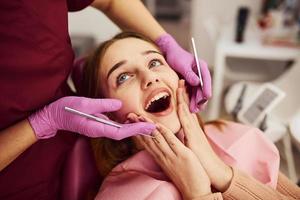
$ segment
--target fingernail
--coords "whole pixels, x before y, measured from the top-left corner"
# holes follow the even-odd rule
[[[151,135],[153,134],[149,135],[145,134],[141,133],[139,134],[146,137],[155,138],[154,136]]]
[[[144,122],[147,120],[143,117],[141,116],[140,116],[139,115],[138,119]]]
[[[162,129],[161,125],[157,124],[156,123],[156,128],[160,130]]]

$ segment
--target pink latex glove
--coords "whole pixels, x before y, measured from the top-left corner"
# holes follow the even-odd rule
[[[121,124],[122,128],[118,128],[88,119],[84,117],[65,111],[64,107],[67,106],[86,113],[108,120],[108,118],[104,115],[102,113],[115,111],[121,108],[121,101],[114,99],[93,99],[82,97],[71,97],[64,97],[52,103],[30,116],[28,119],[38,139],[49,138],[55,136],[58,130],[65,130],[78,133],[90,137],[105,137],[117,140],[143,133],[144,134],[150,134],[155,128],[154,124],[143,122],[128,124]]]
[[[211,96],[211,77],[206,62],[199,60],[201,67],[201,73],[203,81],[203,89],[201,90],[199,78],[197,74],[197,68],[195,58],[192,54],[181,48],[179,44],[175,40],[172,36],[168,34],[164,34],[155,41],[163,53],[166,58],[166,60],[171,67],[177,72],[182,75],[188,84],[188,91],[190,95],[190,111],[194,113],[203,110],[208,100]]]

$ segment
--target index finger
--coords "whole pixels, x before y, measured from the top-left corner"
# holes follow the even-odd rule
[[[177,155],[182,152],[184,148],[186,148],[182,142],[177,138],[173,132],[161,124],[157,124],[157,129],[161,134],[163,137],[163,138],[165,141],[176,155]]]

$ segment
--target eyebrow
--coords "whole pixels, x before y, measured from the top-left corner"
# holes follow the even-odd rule
[[[163,56],[162,53],[159,52],[154,50],[148,50],[143,52],[142,51],[142,55],[147,55],[153,53],[159,54],[159,55]]]
[[[125,60],[123,60],[119,62],[114,65],[109,71],[107,75],[107,80],[109,78],[110,74],[122,65],[126,64],[128,62]]]
[[[113,66],[109,71],[107,75],[107,79],[108,79],[111,73],[117,69],[122,65],[126,64],[128,62],[125,60],[123,60],[119,62],[114,65]],[[148,50],[141,53],[143,55],[147,55],[153,53],[159,54],[159,55],[163,56],[160,52],[153,50]]]

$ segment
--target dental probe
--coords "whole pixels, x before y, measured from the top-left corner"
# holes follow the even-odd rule
[[[105,124],[118,128],[121,128],[122,126],[111,121],[110,121],[96,117],[96,116],[85,113],[69,107],[65,106],[64,108],[65,110],[74,114],[76,114],[80,116],[85,117],[92,120]],[[155,138],[155,137],[141,133],[140,135],[146,136],[148,137]]]
[[[117,124],[107,120],[99,118],[95,116],[79,111],[72,108],[66,107],[64,107],[65,110],[74,114],[76,114],[80,116],[85,117],[89,119],[91,119],[95,121],[100,122],[104,124],[106,124],[117,128],[121,128],[121,125]]]
[[[197,69],[198,71],[200,83],[201,88],[203,88],[203,83],[201,71],[201,67],[200,63],[198,59],[198,56],[195,43],[193,36],[191,39],[192,43],[193,50],[196,62]]]

